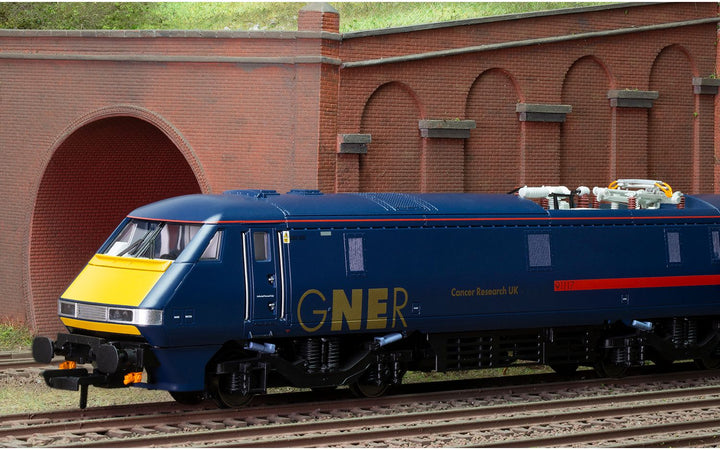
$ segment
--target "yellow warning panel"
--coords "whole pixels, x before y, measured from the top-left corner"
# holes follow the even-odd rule
[[[130,306],[139,306],[144,299],[173,261],[156,259],[129,258],[96,254],[63,294],[62,299],[94,303]]]

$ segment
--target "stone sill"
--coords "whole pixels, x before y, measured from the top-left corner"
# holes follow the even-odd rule
[[[447,138],[466,139],[470,137],[470,130],[476,128],[476,122],[472,120],[434,119],[426,119],[418,121],[418,127],[421,132],[421,136],[425,138]]]
[[[609,90],[607,94],[607,98],[610,99],[610,107],[651,108],[652,108],[654,100],[656,100],[659,96],[659,91],[646,91],[625,89],[623,90]]]
[[[338,134],[337,144],[337,152],[340,154],[367,154],[367,146],[371,141],[371,134]]]
[[[692,81],[693,87],[693,92],[696,94],[714,95],[718,94],[718,89],[720,86],[720,78],[702,77],[693,77]]]
[[[518,103],[516,106],[516,112],[519,113],[518,118],[520,122],[564,122],[568,113],[572,111],[572,105],[544,104],[540,104]]]

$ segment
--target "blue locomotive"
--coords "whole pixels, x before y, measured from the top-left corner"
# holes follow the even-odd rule
[[[175,400],[189,404],[211,396],[220,406],[237,407],[272,386],[330,388],[346,384],[359,396],[380,396],[408,371],[445,371],[507,366],[518,363],[545,364],[564,374],[589,364],[608,376],[620,376],[628,367],[652,361],[661,366],[682,359],[694,359],[704,367],[720,367],[720,195],[685,196],[663,183],[650,180],[620,180],[607,188],[569,190],[563,187],[521,188],[515,195],[363,193],[327,194],[312,190],[294,190],[286,194],[263,190],[233,190],[220,195],[191,195],[164,200],[137,209],[125,218],[59,299],[58,313],[69,333],[35,339],[32,351],[37,362],[49,362],[56,354],[66,357],[60,369],[43,372],[49,387],[81,391],[81,408],[87,403],[87,386],[114,387],[132,386],[169,391]],[[93,363],[92,372],[75,364]]]

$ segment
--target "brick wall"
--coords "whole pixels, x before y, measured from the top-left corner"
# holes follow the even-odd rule
[[[714,96],[693,94],[692,77],[710,77],[716,70],[716,4],[624,5],[620,7],[580,9],[574,12],[460,22],[446,28],[417,27],[378,33],[359,33],[342,36],[338,133],[364,133],[363,120],[379,89],[392,85],[403,85],[406,90],[384,100],[389,106],[413,98],[422,119],[470,119],[478,124],[468,139],[442,143],[448,162],[464,151],[464,162],[453,170],[441,185],[423,184],[421,190],[444,190],[460,178],[465,191],[500,192],[525,183],[602,185],[616,177],[659,177],[686,193],[715,191],[712,128]],[[403,133],[410,133],[415,121],[406,118],[408,130],[376,128],[366,155],[359,157],[368,161],[385,158],[399,150],[410,153],[412,145],[419,154],[419,179],[430,179],[432,166],[421,162],[443,158],[434,152],[439,139],[397,141]],[[518,103],[571,106],[573,110],[559,123],[521,123],[515,110]],[[660,93],[653,107],[611,106],[608,90],[622,90]],[[378,171],[360,171],[358,185],[380,187]],[[403,166],[392,178],[405,181],[408,168]],[[673,156],[656,163],[651,152]],[[403,181],[387,189],[396,189],[406,185]],[[381,174],[386,179],[392,165]],[[346,168],[345,179],[352,179]]]
[[[443,191],[504,192],[522,184],[605,184],[615,177],[657,177],[686,192],[718,192],[715,152],[719,145],[715,95],[694,93],[692,80],[717,74],[717,3],[666,3],[662,4],[625,4],[463,21],[339,35],[339,15],[327,4],[310,4],[299,12],[297,32],[97,31],[68,32],[0,30],[0,168],[0,194],[4,213],[0,219],[0,315],[27,321],[41,333],[58,330],[54,301],[119,220],[137,205],[187,192],[218,192],[232,188],[319,188],[325,191]],[[611,104],[610,90],[658,96],[643,107]],[[371,136],[371,142],[353,147],[361,153],[341,153],[342,134]],[[556,111],[538,122],[517,108],[538,112],[538,106]],[[419,120],[435,124],[421,130]]]

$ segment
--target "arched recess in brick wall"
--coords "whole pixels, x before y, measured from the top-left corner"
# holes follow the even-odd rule
[[[29,260],[30,316],[37,331],[50,334],[62,328],[57,316],[57,300],[59,296],[125,215],[138,206],[172,196],[201,192],[201,186],[195,173],[179,148],[184,146],[176,132],[172,139],[154,124],[136,117],[114,116],[91,120],[68,133],[56,145],[39,184],[31,225]]]
[[[692,84],[693,71],[689,55],[681,46],[673,45],[662,50],[653,63],[650,75],[650,89],[660,93],[649,112],[648,137],[648,178],[661,180],[670,184],[674,189],[689,193],[692,192],[693,177],[693,145],[695,100]]]
[[[475,120],[477,129],[471,133],[465,144],[464,172],[465,176],[464,191],[469,192],[508,192],[520,184],[520,167],[521,163],[520,142],[520,125],[516,111],[519,95],[517,85],[510,75],[502,69],[491,69],[484,72],[475,80],[468,95],[466,107],[466,119]]]
[[[610,84],[609,72],[601,61],[590,55],[576,60],[566,74],[563,84],[561,103],[572,105],[572,112],[568,114],[561,128],[561,145],[559,163],[560,167],[560,184],[573,188],[582,185],[591,187],[608,185],[611,172],[610,165],[611,111],[607,94]]]
[[[410,88],[400,83],[394,82],[380,86],[369,98],[364,109],[361,122],[361,133],[370,133],[373,141],[368,145],[368,153],[360,156],[359,171],[359,183],[360,191],[367,192],[419,192],[421,188],[421,140],[418,127],[418,121],[422,116],[416,97]]]

